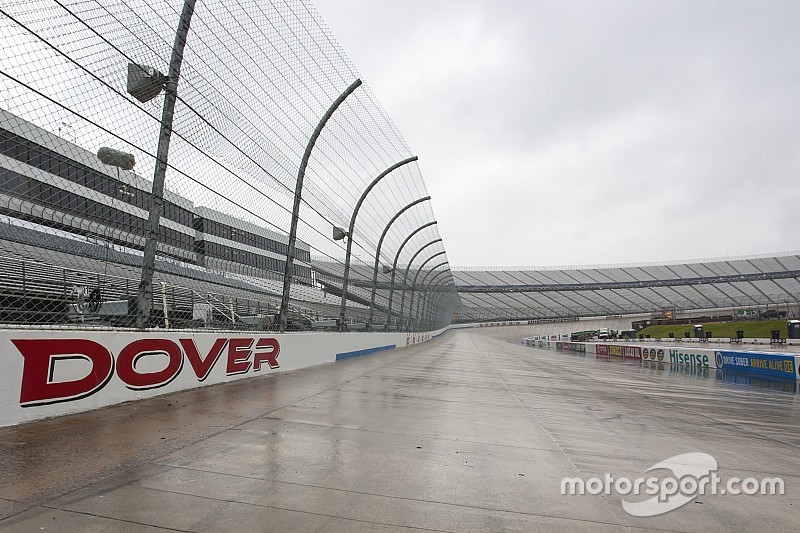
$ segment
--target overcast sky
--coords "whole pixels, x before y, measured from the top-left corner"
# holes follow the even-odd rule
[[[800,2],[708,2],[600,1],[315,0],[316,7],[418,155],[452,265],[577,265],[704,258],[799,250],[800,178]]]

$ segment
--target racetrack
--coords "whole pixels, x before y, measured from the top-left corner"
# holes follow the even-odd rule
[[[640,528],[673,531],[795,531],[800,477],[800,415],[796,394],[732,383],[699,373],[673,372],[515,345],[503,338],[517,335],[511,328],[457,329],[423,345],[267,377],[189,391],[124,405],[0,430],[0,517],[0,530],[151,531],[156,528],[190,531],[240,530],[245,531],[396,531],[406,529],[445,531],[615,531]],[[661,516],[633,517],[623,510],[620,496],[561,496],[560,488],[563,477],[641,476],[647,468],[672,456],[693,452],[708,453],[718,461],[720,478],[778,476],[785,480],[786,496],[705,495]]]

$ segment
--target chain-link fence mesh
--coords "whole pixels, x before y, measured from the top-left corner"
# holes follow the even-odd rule
[[[329,108],[360,76],[308,0],[196,2],[183,52],[162,196],[153,187],[168,77],[183,1],[71,0],[6,1],[0,8],[0,215],[0,320],[1,324],[129,327],[138,326],[276,329],[282,300],[298,171],[314,131]],[[334,228],[347,229],[359,199],[377,175],[414,155],[366,82],[355,89],[330,116],[310,152],[303,185],[287,312],[283,316],[287,330],[338,329],[347,239],[334,239]],[[426,329],[448,324],[459,301],[446,262],[425,260],[444,251],[435,223],[405,239],[434,218],[430,200],[420,202],[389,223],[406,205],[428,195],[418,164],[412,161],[387,174],[366,196],[354,225],[345,321],[348,329]],[[139,294],[148,240],[158,243],[148,312]],[[151,211],[161,202],[159,225],[148,228]],[[375,280],[377,245],[384,233]]]

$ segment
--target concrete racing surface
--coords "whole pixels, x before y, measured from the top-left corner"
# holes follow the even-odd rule
[[[672,372],[578,355],[530,348],[509,343],[518,328],[483,328],[452,331],[423,345],[296,371],[184,392],[90,412],[0,430],[0,531],[396,531],[413,528],[430,531],[611,531],[649,529],[668,531],[797,531],[800,506],[800,415],[796,393],[716,379],[714,372]],[[634,518],[623,510],[621,495],[560,495],[563,477],[644,477],[646,469],[673,456],[694,452],[709,454],[716,460],[720,478],[782,477],[786,496],[702,495],[663,515]]]

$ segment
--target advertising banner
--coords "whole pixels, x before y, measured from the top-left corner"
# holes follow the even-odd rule
[[[642,359],[646,360],[667,363],[675,365],[684,365],[701,367],[706,368],[717,368],[713,349],[685,347],[646,346],[642,348]]]
[[[646,347],[642,347],[642,356],[643,360],[648,361],[665,362],[666,354],[666,349],[657,347],[644,346]]]
[[[559,350],[568,351],[586,351],[593,352],[599,357],[619,357],[641,359],[643,364],[650,368],[662,369],[681,368],[678,372],[689,375],[705,375],[711,370],[719,369],[743,372],[754,375],[800,380],[800,355],[795,354],[747,351],[716,350],[709,348],[695,348],[689,345],[671,346],[620,344],[577,343],[558,342]]]
[[[748,373],[781,378],[797,379],[796,360],[796,355],[760,352],[728,351],[724,350],[715,352],[716,365],[724,370],[735,371],[744,371]]]
[[[622,353],[623,357],[641,359],[642,357],[642,351],[641,347],[637,346],[623,345],[622,348]]]
[[[560,350],[573,352],[580,353],[585,353],[586,347],[584,343],[562,342],[564,343],[557,343],[561,345]]]

